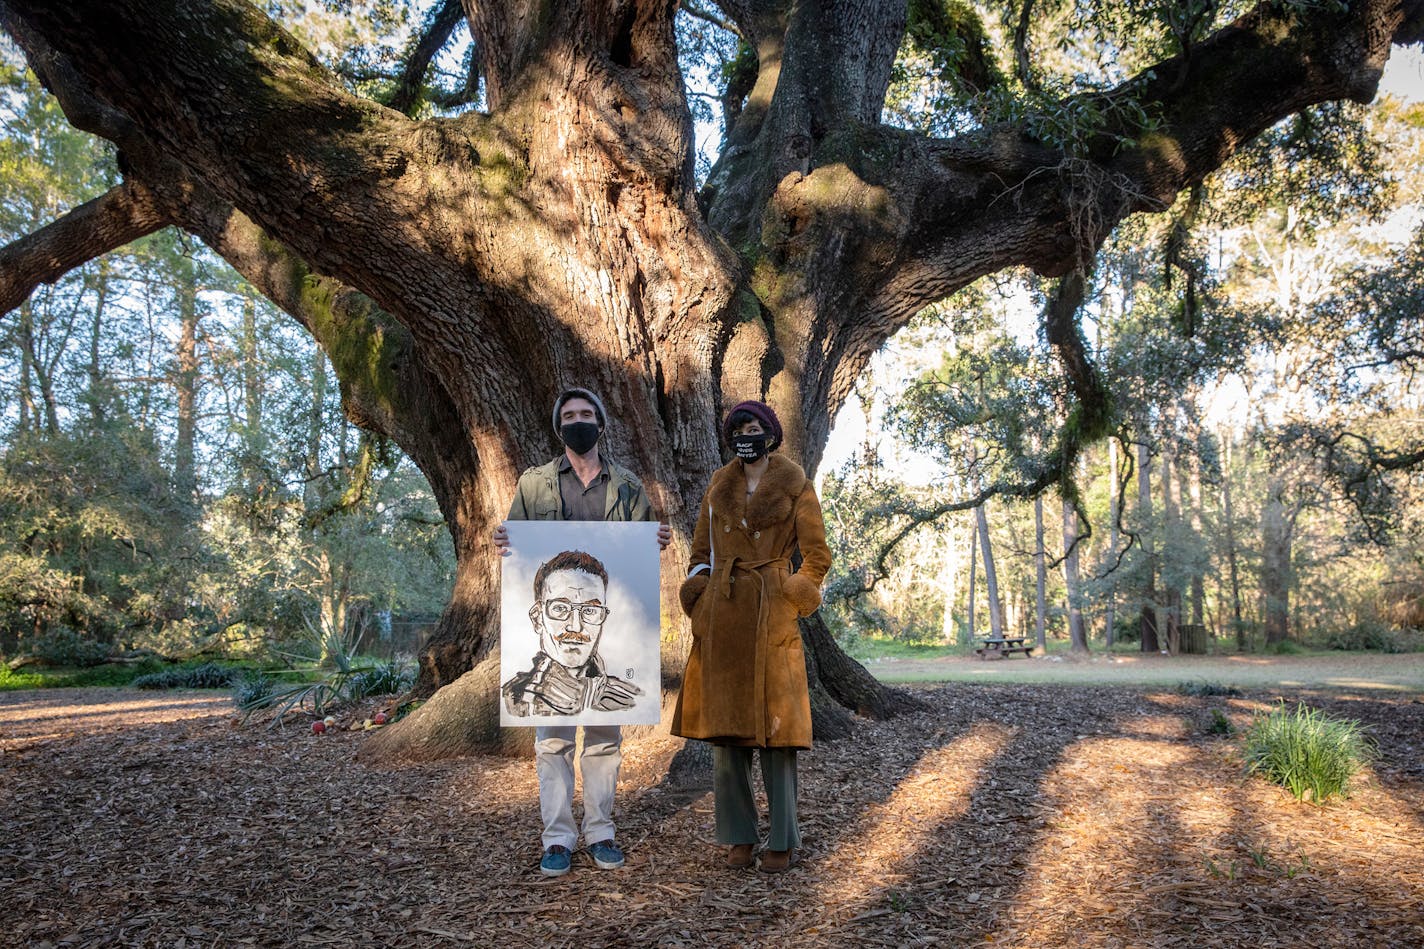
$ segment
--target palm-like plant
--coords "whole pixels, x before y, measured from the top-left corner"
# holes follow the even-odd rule
[[[361,660],[358,650],[365,631],[365,622],[347,622],[340,625],[305,618],[307,649],[305,653],[278,651],[286,660],[311,664],[314,656],[318,669],[326,669],[325,673],[313,681],[300,681],[277,686],[269,691],[256,694],[240,705],[245,721],[258,711],[275,708],[270,725],[282,724],[288,714],[309,709],[312,714],[320,717],[333,709],[353,703],[369,695],[399,692],[408,687],[413,678],[405,661]],[[295,672],[306,671],[296,667]]]

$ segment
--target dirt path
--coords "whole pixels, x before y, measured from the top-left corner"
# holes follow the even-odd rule
[[[865,664],[880,680],[895,683],[998,682],[1086,685],[1172,686],[1185,682],[1208,682],[1245,688],[1323,688],[1371,691],[1424,693],[1424,652],[1395,655],[1364,653],[1342,653],[1318,656],[1165,656],[1150,654],[1072,656],[1055,654],[1045,657],[983,660],[978,658],[876,659]]]
[[[380,770],[355,763],[356,732],[325,737],[233,727],[225,696],[94,690],[0,695],[0,793],[5,821],[0,853],[4,946],[878,946],[990,944],[1021,946],[1424,946],[1424,705],[1411,695],[1372,690],[1329,693],[1262,691],[1238,698],[1188,698],[1165,690],[985,685],[920,690],[926,709],[890,723],[860,723],[852,740],[822,744],[802,758],[803,863],[781,878],[718,868],[709,794],[659,783],[674,742],[650,739],[627,748],[619,827],[630,865],[615,873],[600,872],[580,853],[571,876],[547,882],[535,870],[539,824],[532,762],[481,758]],[[1277,789],[1242,777],[1233,742],[1204,734],[1213,707],[1240,724],[1281,693],[1369,722],[1381,743],[1382,759],[1349,802],[1326,809],[1297,804]]]

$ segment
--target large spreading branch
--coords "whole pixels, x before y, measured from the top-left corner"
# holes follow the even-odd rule
[[[433,60],[448,43],[465,16],[460,0],[442,0],[441,4],[432,12],[424,28],[411,45],[386,104],[397,111],[408,115],[420,100],[422,87]]]
[[[711,177],[706,199],[708,220],[755,261],[754,285],[770,313],[766,335],[784,345],[780,354],[817,382],[805,397],[807,415],[821,404],[833,415],[871,354],[921,309],[984,276],[1020,264],[1052,277],[1087,268],[1102,242],[1128,213],[1165,210],[1181,190],[1201,181],[1253,137],[1288,115],[1325,100],[1371,98],[1392,43],[1415,41],[1424,29],[1424,0],[1358,0],[1347,11],[1264,2],[1232,24],[1191,47],[1191,54],[1158,64],[1110,92],[1095,94],[1106,124],[1073,146],[1033,141],[1018,124],[990,127],[945,140],[884,126],[860,106],[859,92],[877,89],[892,57],[868,30],[853,49],[842,32],[854,17],[835,17],[849,5],[823,3],[813,15],[798,6],[778,41],[759,39],[761,95],[774,88],[772,99],[760,105],[755,91]],[[817,62],[812,52],[843,48],[855,54]],[[827,107],[824,90],[845,89],[840,109]],[[1140,105],[1151,119],[1145,126],[1110,117],[1135,115]]]
[[[133,182],[124,182],[103,195],[77,207],[56,220],[0,249],[0,314],[20,305],[38,285],[56,281],[71,270],[110,251],[173,223],[171,215],[155,201],[148,188]]]

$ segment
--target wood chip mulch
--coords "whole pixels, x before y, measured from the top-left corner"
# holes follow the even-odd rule
[[[927,708],[887,723],[859,722],[852,739],[823,743],[801,757],[802,862],[780,877],[721,868],[709,792],[665,779],[678,740],[659,736],[626,743],[618,825],[628,867],[605,873],[579,852],[571,875],[550,881],[539,875],[537,784],[532,761],[489,758],[375,768],[354,761],[361,734],[237,727],[226,695],[94,689],[0,694],[0,946],[87,946],[959,946],[1424,947],[1424,702],[1406,693],[1253,692],[1237,698],[1184,696],[1165,690],[955,684],[920,692]],[[1206,734],[1214,708],[1241,726],[1281,696],[1365,722],[1380,744],[1381,756],[1347,801],[1317,808],[1242,773],[1237,741]]]

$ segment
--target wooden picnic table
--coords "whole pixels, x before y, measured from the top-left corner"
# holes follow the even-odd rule
[[[1029,641],[1026,637],[990,637],[980,639],[981,645],[974,650],[983,659],[987,659],[991,656],[1006,659],[1015,652],[1021,652],[1027,657],[1031,656],[1034,646],[1025,644]]]

